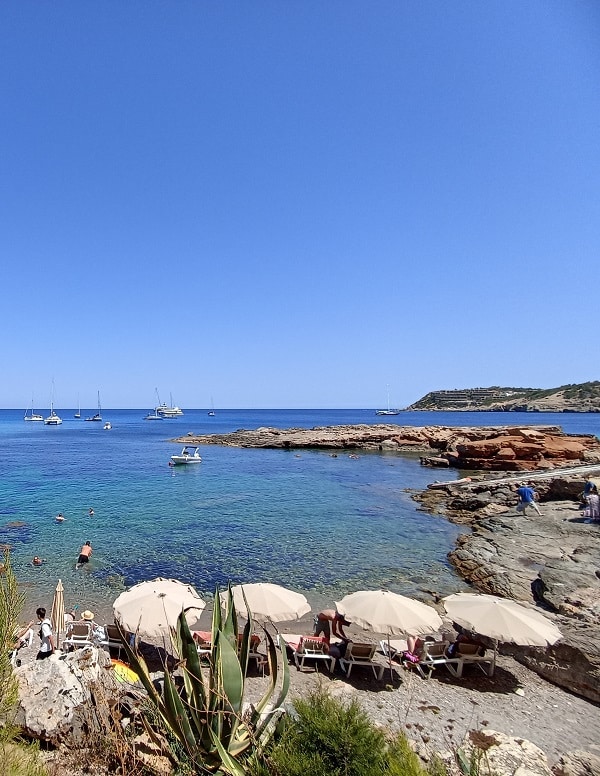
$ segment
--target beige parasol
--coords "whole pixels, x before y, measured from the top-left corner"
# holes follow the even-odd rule
[[[498,641],[524,645],[545,647],[553,644],[563,636],[556,626],[536,609],[527,607],[513,600],[485,594],[457,593],[444,598],[444,605],[449,616],[459,625],[471,631]]]
[[[58,648],[60,644],[60,634],[65,631],[64,608],[64,588],[61,579],[59,579],[55,591],[52,604],[50,619],[51,619],[54,635],[55,648]]]
[[[183,609],[186,613],[186,618],[191,626],[195,625],[205,606],[205,602],[192,586],[176,580],[159,578],[137,584],[120,595],[113,604],[115,619],[124,629],[150,640],[163,640],[170,635],[170,628],[176,626],[177,620]]]
[[[272,622],[276,622],[296,620],[309,612],[311,607],[305,596],[300,593],[272,583],[251,583],[232,587],[233,598],[236,611],[242,617],[246,615],[246,604],[244,600],[244,594],[248,605],[253,617],[266,619]],[[226,591],[220,594],[222,602],[226,601],[227,595]]]
[[[389,591],[379,590],[372,591],[360,591],[346,596],[340,601],[335,603],[337,610],[352,622],[366,629],[370,629],[378,633],[385,633],[389,636],[408,634],[416,635],[433,633],[442,626],[442,620],[433,607],[418,601]]]

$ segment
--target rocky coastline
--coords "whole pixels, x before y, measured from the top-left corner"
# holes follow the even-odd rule
[[[600,524],[588,525],[581,515],[579,498],[586,478],[594,474],[600,478],[600,445],[596,437],[567,435],[558,427],[405,427],[383,424],[372,426],[346,426],[305,429],[272,429],[240,430],[226,435],[190,436],[179,441],[197,444],[219,444],[242,447],[305,448],[351,451],[370,450],[437,454],[443,461],[471,474],[455,483],[446,483],[412,495],[422,508],[468,527],[448,556],[458,574],[480,591],[538,604],[556,621],[565,638],[549,650],[532,649],[503,646],[504,651],[548,680],[595,703],[600,703]],[[541,503],[542,516],[516,513],[516,490],[521,479],[534,479]]]

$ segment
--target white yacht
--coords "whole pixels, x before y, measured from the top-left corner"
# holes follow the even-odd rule
[[[167,406],[164,402],[160,404],[160,398],[159,401],[159,406],[156,407],[156,412],[160,415],[165,418],[173,418],[183,416],[183,411],[177,406],[173,405],[172,396],[170,393],[170,406]],[[158,391],[157,394],[158,397]]]

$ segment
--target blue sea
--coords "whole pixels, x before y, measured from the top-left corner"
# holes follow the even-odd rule
[[[229,582],[272,581],[304,592],[313,604],[330,603],[352,590],[382,587],[422,599],[429,590],[445,594],[466,588],[445,558],[464,529],[419,511],[409,494],[435,480],[458,478],[458,471],[421,468],[418,456],[389,453],[361,453],[356,460],[341,452],[336,458],[326,452],[241,449],[204,445],[201,465],[169,468],[169,457],[182,446],[169,440],[190,433],[206,434],[268,426],[282,428],[382,422],[371,410],[217,410],[214,418],[204,410],[186,410],[183,418],[144,421],[145,410],[103,410],[103,416],[114,428],[74,419],[74,410],[56,409],[64,423],[56,428],[23,421],[23,411],[0,409],[0,543],[11,545],[14,570],[28,595],[28,606],[49,605],[58,577],[64,581],[67,605],[107,607],[125,587],[160,575],[192,583],[205,596]],[[570,433],[600,434],[600,414],[434,413],[403,413],[383,420],[403,426],[552,424]],[[81,545],[89,539],[94,551],[88,567],[74,569]],[[30,565],[34,554],[46,559],[41,568]],[[61,524],[54,520],[59,511],[67,518]]]

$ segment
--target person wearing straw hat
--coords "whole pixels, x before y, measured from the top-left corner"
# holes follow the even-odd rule
[[[101,642],[105,640],[105,631],[104,627],[96,623],[94,618],[95,618],[94,612],[86,609],[82,612],[80,622],[89,624],[91,628],[91,632],[92,640],[96,642]]]

